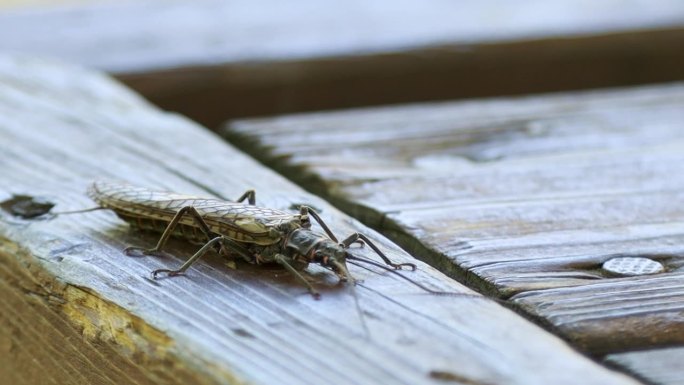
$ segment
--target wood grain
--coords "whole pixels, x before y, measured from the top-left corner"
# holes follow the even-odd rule
[[[655,384],[668,385],[674,385],[684,383],[684,373],[681,368],[681,363],[684,358],[684,348],[680,347],[674,347],[672,348],[658,349],[632,352],[610,355],[606,358],[606,362],[612,365],[616,365],[624,368],[648,382]]]
[[[684,311],[684,275],[680,274],[663,274],[646,279],[642,277],[626,278],[618,281],[608,280],[578,287],[531,291],[513,296],[512,300],[529,312],[547,320],[563,335],[568,336],[574,345],[598,355],[614,351],[626,350],[634,346],[649,347],[680,345],[684,344],[684,333],[682,333],[682,315]]]
[[[675,84],[628,89],[416,105],[238,121],[228,125],[224,132],[229,139],[280,172],[330,200],[349,213],[388,235],[407,249],[462,282],[502,298],[517,297],[525,309],[583,349],[596,355],[684,342],[679,281],[684,263],[684,178],[680,168],[684,161],[684,84]],[[617,278],[602,269],[602,264],[613,257],[647,257],[664,264],[665,274],[635,278]],[[577,305],[579,317],[565,316]],[[631,312],[643,302],[644,312]],[[672,280],[671,284],[660,284],[661,279]]]
[[[301,285],[283,270],[239,264],[234,270],[216,256],[207,258],[182,277],[152,281],[148,274],[153,269],[176,266],[196,248],[179,242],[173,243],[168,258],[130,258],[121,253],[126,245],[154,245],[157,236],[130,232],[128,226],[109,211],[67,215],[48,220],[23,220],[0,211],[0,280],[4,301],[0,313],[0,348],[4,349],[0,375],[25,384],[41,382],[27,367],[37,368],[49,383],[76,383],[328,384],[371,383],[396,384],[435,384],[448,380],[476,384],[571,384],[580,375],[592,384],[630,384],[636,381],[597,365],[520,316],[456,283],[423,263],[409,277],[433,288],[458,293],[452,296],[431,296],[394,275],[351,266],[351,274],[364,281],[355,288],[360,313],[349,286],[339,285],[328,271],[309,267],[307,274],[324,296],[316,302]],[[410,262],[414,259],[387,240],[254,161],[187,119],[160,111],[100,74],[33,59],[0,58],[0,163],[2,167],[0,202],[17,193],[52,200],[59,212],[92,206],[84,191],[93,179],[117,179],[144,186],[214,197],[235,197],[248,188],[256,188],[258,204],[287,211],[293,203],[307,203],[321,209],[323,217],[338,235],[363,230],[393,259]],[[371,257],[371,253],[365,248],[354,252]]]
[[[684,79],[683,27],[684,5],[668,0],[625,0],[597,3],[578,0],[541,1],[451,1],[435,0],[417,2],[304,0],[291,5],[276,1],[218,0],[110,2],[102,4],[36,8],[0,13],[0,51],[44,55],[117,73],[125,82],[161,107],[181,112],[212,127],[230,117],[429,100],[537,92]]]

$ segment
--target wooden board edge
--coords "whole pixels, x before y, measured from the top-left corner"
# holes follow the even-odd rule
[[[128,310],[102,297],[91,289],[64,282],[52,273],[35,256],[7,238],[0,236],[0,279],[7,288],[2,293],[16,297],[14,306],[11,313],[3,311],[0,320],[4,324],[11,324],[15,331],[5,335],[10,346],[7,362],[1,368],[23,367],[24,363],[13,360],[22,356],[12,353],[12,347],[25,352],[38,367],[47,371],[41,375],[61,383],[77,383],[85,378],[92,382],[97,377],[102,383],[169,384],[196,383],[201,384],[242,384],[236,377],[209,365],[201,368],[190,364],[175,351],[173,340],[162,331],[152,326]],[[61,361],[59,367],[75,367],[80,374],[76,375],[70,370],[55,370],[47,363],[56,358]],[[50,342],[40,341],[47,338],[56,340]],[[9,376],[22,376],[18,374],[4,373]],[[45,345],[55,345],[55,350]],[[31,379],[26,383],[36,383]]]

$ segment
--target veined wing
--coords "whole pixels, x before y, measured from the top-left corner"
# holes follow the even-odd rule
[[[299,215],[288,213],[283,211],[221,200],[160,191],[154,191],[144,188],[116,182],[96,182],[88,189],[88,195],[102,207],[112,209],[124,219],[139,218],[169,222],[179,209],[190,205],[195,208],[205,220],[213,232],[227,236],[238,241],[265,245],[274,243],[280,240],[280,236],[272,231],[272,227],[288,222],[299,222]],[[182,219],[180,223],[189,226],[197,226],[193,217],[187,216]]]

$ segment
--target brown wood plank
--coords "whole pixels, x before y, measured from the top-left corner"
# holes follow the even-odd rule
[[[573,344],[596,354],[603,354],[613,351],[619,351],[637,347],[671,346],[675,344],[684,345],[684,332],[681,315],[684,311],[684,275],[680,274],[665,274],[645,279],[641,277],[628,278],[617,281],[599,282],[578,287],[531,291],[513,296],[512,300],[530,313],[547,320],[563,335],[568,337]]]
[[[353,275],[364,281],[355,287],[359,309],[349,286],[338,284],[328,271],[311,267],[305,273],[324,294],[320,301],[314,300],[298,282],[281,269],[240,264],[234,270],[217,256],[207,258],[182,277],[154,281],[148,277],[152,269],[178,266],[196,247],[179,242],[172,243],[169,257],[127,258],[121,251],[126,245],[154,245],[158,236],[136,233],[109,211],[75,214],[48,220],[24,220],[0,211],[0,289],[4,300],[0,305],[0,348],[5,359],[0,360],[0,376],[20,384],[47,383],[71,384],[92,383],[185,384],[189,383],[320,384],[378,383],[389,384],[440,384],[445,380],[474,384],[572,384],[579,375],[594,384],[631,384],[637,381],[596,364],[520,316],[458,284],[421,262],[417,271],[405,275],[433,288],[459,293],[452,296],[432,296],[392,274],[350,266]],[[366,231],[393,260],[410,261],[414,259],[387,240],[234,149],[209,132],[186,119],[161,112],[102,75],[38,60],[0,58],[0,179],[0,202],[15,194],[35,195],[56,203],[56,210],[70,210],[93,206],[84,192],[93,179],[117,179],[140,185],[214,197],[236,197],[248,188],[256,188],[258,204],[288,211],[293,203],[307,203],[321,209],[323,218],[337,234]],[[368,246],[353,252],[372,257]]]
[[[677,285],[660,285],[661,279],[677,280],[684,264],[684,194],[684,173],[684,84],[618,90],[407,106],[237,121],[226,127],[225,134],[233,142],[287,176],[336,203],[340,207],[378,229],[436,267],[470,285],[504,298],[516,295],[525,309],[591,353],[597,354],[682,342],[682,320],[675,315],[682,300]],[[662,264],[665,273],[622,279],[602,267],[604,263],[617,257],[644,257]],[[643,300],[647,311],[635,313],[606,310],[604,291],[612,294],[610,306],[631,308]],[[620,291],[634,287],[635,293],[642,293],[641,284],[659,294],[651,298],[619,296]],[[567,307],[580,306],[582,318],[565,317],[566,304],[555,293],[567,293]],[[639,325],[632,334],[621,331],[626,325]]]
[[[246,0],[203,0],[190,2],[170,1],[121,2],[8,11],[0,14],[0,51],[46,55],[116,73],[126,83],[163,108],[179,111],[212,127],[230,117],[429,100],[537,92],[676,80],[684,78],[684,5],[670,0],[644,0],[594,3],[576,0],[562,0],[547,4],[536,1],[424,1],[420,2],[300,1],[295,5],[271,0],[257,4]]]
[[[605,360],[612,365],[623,367],[652,384],[665,385],[674,385],[684,383],[684,372],[681,364],[684,359],[684,348],[680,347],[632,352],[610,355]]]

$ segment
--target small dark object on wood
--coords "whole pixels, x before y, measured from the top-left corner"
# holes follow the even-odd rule
[[[26,195],[14,195],[13,197],[0,203],[1,208],[12,215],[26,219],[30,219],[38,217],[47,213],[54,207],[54,203],[41,198],[34,197]]]

